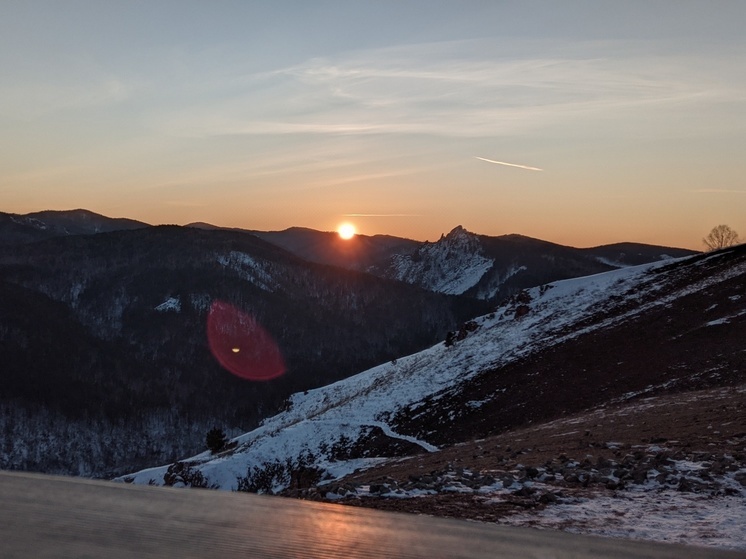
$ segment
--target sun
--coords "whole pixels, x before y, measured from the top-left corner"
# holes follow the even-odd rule
[[[349,223],[344,223],[339,226],[337,231],[340,237],[345,240],[349,240],[353,238],[356,234],[356,230],[355,226]]]

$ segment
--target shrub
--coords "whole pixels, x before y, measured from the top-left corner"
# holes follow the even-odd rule
[[[206,438],[206,447],[210,450],[212,454],[216,454],[225,448],[228,441],[224,432],[216,427],[212,429],[207,433]]]
[[[190,464],[183,462],[176,462],[169,467],[164,477],[164,484],[167,486],[173,486],[178,484],[182,484],[186,487],[200,488],[204,488],[208,487],[207,480],[199,470],[192,468]]]

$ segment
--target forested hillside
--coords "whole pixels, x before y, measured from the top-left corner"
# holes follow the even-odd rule
[[[62,236],[0,250],[0,309],[0,360],[3,364],[0,403],[5,409],[2,428],[6,434],[0,467],[106,476],[203,448],[205,431],[216,425],[232,434],[255,426],[258,420],[276,410],[290,393],[319,386],[435,343],[458,324],[484,310],[484,304],[470,299],[449,297],[352,271],[309,263],[246,233],[201,230],[169,226],[87,235]],[[288,368],[284,376],[268,382],[248,382],[225,371],[209,351],[206,332],[207,315],[214,301],[222,301],[256,320],[274,338]]]

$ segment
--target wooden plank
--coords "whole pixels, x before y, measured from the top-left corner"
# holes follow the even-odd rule
[[[152,558],[232,558],[443,558],[613,558],[679,559],[683,557],[720,558],[742,557],[746,554],[699,548],[572,535],[566,533],[515,528],[422,516],[387,513],[366,509],[261,496],[203,490],[187,490],[149,487],[22,473],[0,472],[0,556],[4,558]]]

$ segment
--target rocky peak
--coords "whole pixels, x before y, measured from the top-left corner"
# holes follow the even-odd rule
[[[458,225],[448,233],[441,236],[438,242],[449,241],[453,242],[473,238],[477,238],[475,234],[470,232],[460,225]]]
[[[461,294],[475,285],[493,264],[493,260],[485,257],[479,237],[459,225],[436,242],[423,244],[411,255],[401,255],[392,257],[392,269],[391,276],[398,280],[419,285],[427,289],[449,294]]]
[[[447,235],[441,237],[439,241],[431,246],[437,249],[449,251],[447,252],[455,251],[463,253],[478,254],[482,254],[482,247],[477,235],[468,231],[460,225],[451,230]]]

